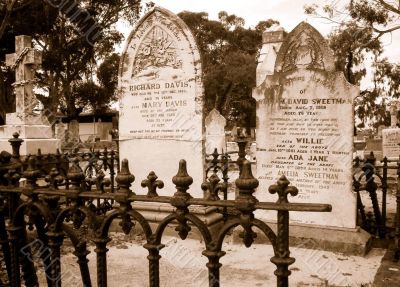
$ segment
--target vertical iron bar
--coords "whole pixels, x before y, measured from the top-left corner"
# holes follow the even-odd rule
[[[277,236],[276,247],[277,250],[276,255],[270,260],[277,266],[277,270],[273,273],[277,276],[277,287],[289,287],[289,282],[288,278],[292,272],[287,268],[291,264],[295,262],[294,258],[289,257],[290,252],[289,251],[289,212],[280,210],[278,212],[277,232]]]
[[[382,187],[382,208],[381,206],[382,214],[382,224],[386,231],[386,212],[387,196],[387,192],[388,184],[387,180],[388,166],[388,160],[386,156],[383,161],[384,162],[383,166]]]
[[[51,261],[51,286],[57,287],[61,287],[62,283],[61,280],[62,276],[61,271],[61,255],[60,251],[63,239],[63,233],[48,232],[47,234],[49,238],[49,246],[51,250],[51,257],[50,255]]]
[[[12,275],[10,279],[10,281],[11,287],[20,287],[21,285],[20,273],[19,254],[18,239],[19,241],[19,234],[22,229],[23,228],[19,227],[8,226],[10,244],[11,254],[11,263]]]
[[[220,251],[205,250],[202,254],[207,257],[209,261],[206,265],[208,269],[209,273],[209,287],[220,287],[220,269],[222,265],[219,261],[221,257],[225,255],[225,252],[218,250]]]
[[[86,247],[86,243],[78,243],[78,245],[75,250],[74,255],[77,256],[78,260],[77,261],[79,265],[81,273],[82,281],[83,285],[86,287],[90,287],[92,286],[91,281],[89,269],[87,264],[89,260],[88,261],[87,256],[89,253]]]
[[[93,241],[96,245],[95,251],[97,255],[97,281],[98,287],[107,287],[107,253],[108,249],[106,247],[107,243],[111,240],[108,238],[97,238]]]
[[[4,206],[3,204],[0,204],[0,242],[4,258],[7,271],[8,279],[9,282],[11,279],[12,274],[11,263],[11,256],[10,247],[7,234],[5,220],[5,216],[4,211],[5,213]]]
[[[396,164],[398,165],[397,172],[397,183],[396,202],[396,207],[395,226],[395,236],[394,241],[395,239],[395,244],[394,248],[395,248],[394,256],[394,260],[396,260],[396,261],[400,259],[400,161]]]
[[[156,245],[146,244],[145,247],[149,251],[149,255],[147,257],[149,261],[149,286],[152,287],[158,287],[160,286],[159,273],[159,261],[161,257],[159,254],[159,250]]]

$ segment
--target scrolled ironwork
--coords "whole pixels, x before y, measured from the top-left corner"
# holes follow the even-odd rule
[[[194,198],[189,192],[189,188],[201,188],[192,186],[193,178],[188,174],[186,161],[180,160],[177,174],[172,179],[176,189],[174,196],[159,196],[155,190],[162,187],[162,183],[153,172],[141,184],[149,189],[147,195],[140,195],[130,187],[135,178],[129,169],[129,162],[123,159],[120,171],[112,179],[117,185],[115,192],[108,190],[102,184],[104,178],[100,171],[93,177],[94,181],[89,182],[78,158],[84,159],[87,155],[71,154],[65,157],[61,154],[41,156],[39,167],[35,162],[36,155],[31,155],[24,168],[20,160],[19,151],[15,150],[12,157],[4,153],[0,161],[0,236],[1,252],[8,253],[10,258],[7,262],[8,276],[12,286],[21,286],[22,282],[27,286],[37,286],[37,277],[35,268],[31,263],[22,261],[20,250],[27,245],[26,236],[28,222],[37,229],[38,237],[48,249],[42,259],[47,273],[51,279],[47,282],[51,286],[61,286],[61,264],[49,265],[49,261],[59,260],[65,236],[71,240],[80,270],[83,286],[92,286],[91,276],[88,266],[88,241],[95,243],[97,282],[97,286],[107,286],[107,246],[110,239],[110,226],[114,220],[118,220],[123,231],[128,234],[135,223],[141,226],[147,239],[144,248],[148,249],[149,270],[149,282],[151,287],[159,287],[161,283],[159,273],[160,251],[164,246],[162,238],[167,226],[178,223],[176,230],[181,239],[186,239],[193,227],[198,229],[204,244],[203,255],[208,258],[209,286],[220,287],[220,258],[226,254],[222,249],[222,243],[229,231],[236,227],[242,227],[244,244],[248,247],[252,245],[256,237],[256,228],[266,235],[274,248],[274,256],[270,259],[276,266],[277,286],[288,286],[290,272],[287,267],[294,262],[289,251],[289,211],[297,211],[330,212],[331,206],[324,204],[290,204],[286,195],[298,193],[296,188],[289,186],[288,181],[282,178],[269,190],[278,194],[278,202],[261,202],[253,195],[259,183],[252,174],[250,162],[243,160],[240,176],[235,183],[239,193],[235,200],[220,199],[217,194],[226,186],[226,177],[222,183],[214,171],[202,188],[209,192],[209,196],[202,198]],[[190,211],[190,206],[201,206],[233,209],[236,213],[222,223],[220,230],[214,234],[204,221]],[[131,203],[144,202],[162,203],[174,207],[173,211],[157,224],[153,231],[149,222]],[[276,210],[278,227],[276,234],[265,222],[255,216],[255,210]],[[41,168],[54,157],[58,161],[73,158],[65,172],[54,166],[50,169]],[[108,159],[115,159],[112,150],[94,154],[96,158],[105,157],[100,160],[101,164],[111,169]],[[110,202],[109,209],[101,213],[89,207],[88,203],[96,200],[101,203]],[[20,187],[18,183],[21,177],[26,180],[26,185]],[[45,184],[38,184],[38,179],[43,176]],[[87,229],[87,235],[81,233]],[[8,250],[2,246],[9,246]],[[14,145],[20,142],[16,140]]]

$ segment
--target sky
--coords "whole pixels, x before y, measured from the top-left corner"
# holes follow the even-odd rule
[[[348,0],[253,0],[249,0],[245,1],[241,0],[152,0],[157,5],[167,9],[175,13],[178,13],[185,10],[195,12],[207,12],[210,19],[218,19],[218,12],[225,11],[229,14],[234,14],[245,19],[247,27],[251,26],[253,27],[260,21],[266,20],[271,18],[279,21],[282,27],[289,32],[302,21],[306,21],[315,27],[322,35],[327,36],[335,26],[331,21],[304,14],[304,6],[317,3],[321,6],[327,3],[335,2],[340,7],[344,7],[348,2]],[[386,49],[385,55],[395,62],[400,62],[400,49],[394,48],[400,46],[400,31],[398,31],[391,36],[389,34],[384,40]],[[125,33],[126,39],[132,27],[121,23],[118,28]]]

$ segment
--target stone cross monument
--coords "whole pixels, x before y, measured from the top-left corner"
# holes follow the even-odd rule
[[[6,65],[15,71],[16,75],[16,81],[13,85],[15,89],[16,99],[16,113],[6,114],[6,125],[0,128],[0,150],[8,150],[10,147],[8,141],[16,131],[24,141],[20,151],[22,155],[32,153],[36,153],[39,147],[43,153],[54,153],[59,146],[59,141],[53,138],[51,127],[46,118],[40,114],[35,113],[34,109],[39,105],[33,90],[34,86],[35,68],[42,63],[42,56],[41,52],[32,48],[32,40],[30,36],[21,35],[15,38],[15,53],[6,55]]]
[[[15,87],[16,99],[16,112],[6,116],[13,122],[6,121],[7,124],[15,123],[27,124],[32,120],[36,118],[33,111],[38,103],[34,94],[33,89],[35,73],[35,66],[42,64],[42,53],[32,48],[31,37],[27,36],[17,36],[15,41],[16,49],[15,53],[6,55],[6,65],[16,70],[16,82],[12,85]]]

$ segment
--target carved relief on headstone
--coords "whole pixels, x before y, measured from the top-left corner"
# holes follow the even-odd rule
[[[260,181],[257,197],[264,200],[274,200],[267,192],[269,186],[273,184],[284,174],[291,183],[299,189],[299,195],[290,201],[310,203],[327,203],[332,205],[332,212],[328,214],[299,213],[291,212],[291,220],[298,223],[352,228],[356,227],[356,202],[352,189],[353,128],[354,124],[353,109],[353,100],[359,93],[359,88],[348,83],[342,73],[335,70],[333,54],[321,34],[310,25],[303,22],[296,27],[286,38],[282,44],[277,55],[274,74],[266,75],[264,80],[253,92],[253,96],[257,101],[257,176]],[[271,214],[271,220],[275,216]]]
[[[142,41],[138,49],[134,60],[132,77],[152,79],[157,79],[162,78],[160,74],[160,68],[169,68],[162,71],[169,73],[174,70],[180,70],[182,67],[182,61],[177,52],[177,42],[166,32],[161,28],[155,25],[152,29]]]

